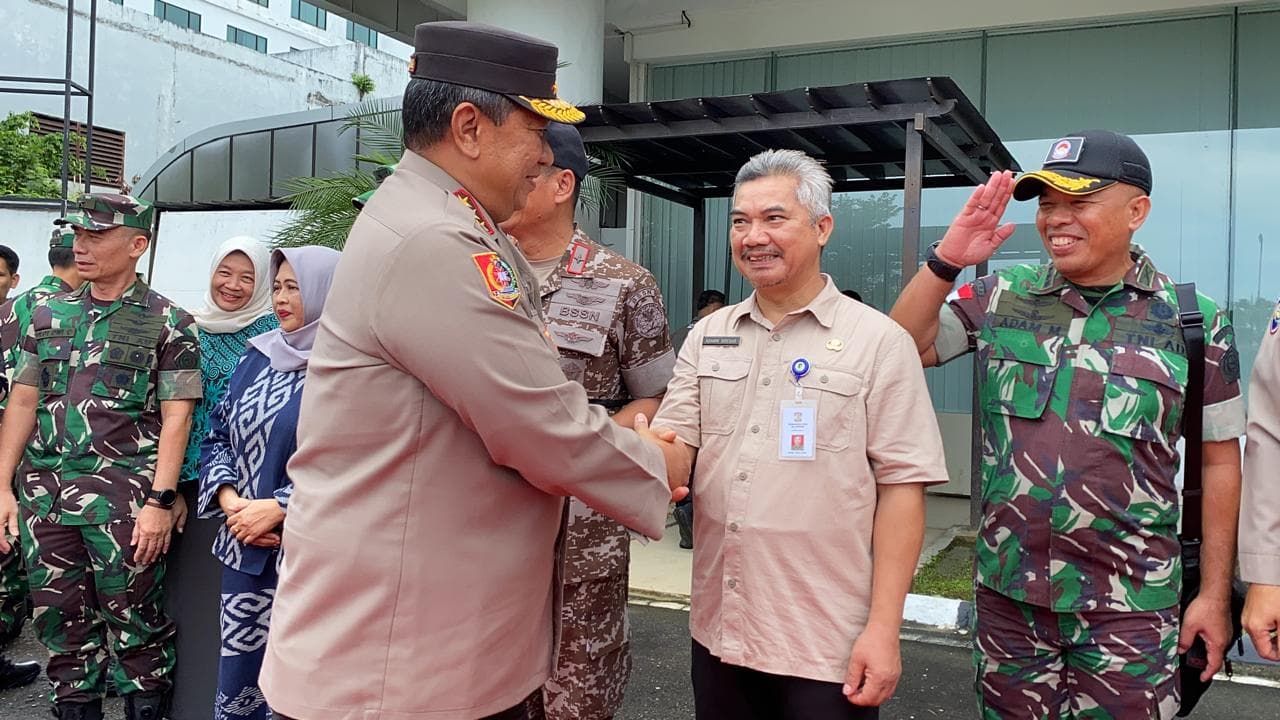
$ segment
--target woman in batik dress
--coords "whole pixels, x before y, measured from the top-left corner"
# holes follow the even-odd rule
[[[194,408],[188,444],[180,475],[179,489],[185,508],[195,508],[198,499],[200,446],[209,431],[209,415],[225,392],[229,380],[250,339],[279,326],[271,304],[270,249],[260,241],[248,236],[235,236],[223,242],[211,259],[209,282],[202,307],[191,311],[199,330],[203,395]],[[165,581],[167,609],[180,628],[176,650],[182,661],[174,670],[173,716],[188,717],[206,712],[214,697],[220,641],[217,625],[219,609],[217,599],[222,565],[208,552],[221,524],[217,521],[187,518],[171,543]]]
[[[224,519],[213,546],[213,554],[222,562],[221,607],[221,649],[214,720],[267,720],[272,717],[258,684],[282,550],[280,540],[293,487],[285,468],[296,447],[296,427],[309,356],[339,253],[326,248],[305,247],[273,251],[271,262],[273,307],[281,327],[251,340],[228,385],[227,392],[210,416],[210,433],[201,446],[200,515]]]

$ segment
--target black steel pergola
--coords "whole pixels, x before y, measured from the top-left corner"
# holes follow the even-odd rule
[[[585,143],[606,145],[628,159],[625,180],[630,188],[692,208],[694,215],[692,269],[695,296],[703,290],[706,256],[705,219],[707,199],[732,196],[735,173],[752,155],[769,148],[799,149],[822,161],[834,179],[836,192],[903,189],[902,284],[908,281],[918,265],[922,189],[982,184],[993,171],[1020,169],[989,124],[950,77],[932,77],[807,88],[733,96],[583,107],[588,117],[580,127]]]

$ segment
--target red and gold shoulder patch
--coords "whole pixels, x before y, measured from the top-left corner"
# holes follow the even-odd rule
[[[520,298],[520,292],[519,281],[516,274],[509,264],[495,252],[485,252],[471,255],[484,280],[491,299],[509,309],[514,310]]]
[[[481,210],[479,204],[472,195],[462,188],[453,191],[453,195],[461,201],[467,208],[471,210],[474,216],[476,224],[490,236],[495,235],[495,230]]]
[[[568,254],[569,258],[565,270],[567,274],[574,275],[581,275],[585,272],[587,263],[591,255],[591,248],[580,242],[575,241],[570,244]]]

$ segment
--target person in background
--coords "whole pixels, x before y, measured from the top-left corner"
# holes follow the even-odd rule
[[[74,233],[61,227],[53,230],[48,253],[51,274],[45,277],[33,288],[7,302],[0,310],[0,351],[3,355],[3,378],[0,382],[0,414],[7,399],[8,383],[20,353],[20,340],[29,326],[32,310],[38,302],[51,295],[76,289],[81,283],[74,261],[73,251]],[[8,553],[0,554],[0,651],[15,640],[20,633],[28,613],[29,597],[26,571],[17,540]],[[39,675],[41,667],[37,662],[14,663],[0,653],[0,689],[24,686],[34,681]],[[16,258],[11,265],[6,261],[5,265],[17,268]]]
[[[191,313],[200,332],[202,395],[193,412],[191,430],[179,480],[179,502],[194,508],[198,492],[200,445],[209,432],[209,415],[226,390],[227,384],[250,339],[275,328],[279,324],[271,310],[271,287],[268,279],[270,252],[262,242],[249,236],[233,236],[222,243],[211,258],[209,279],[203,306]],[[177,652],[184,660],[175,667],[173,713],[180,718],[206,714],[216,692],[216,668],[221,644],[216,621],[219,612],[218,591],[222,565],[208,552],[222,523],[213,520],[190,518],[181,534],[175,536],[170,551],[170,570],[166,578],[167,609],[181,629],[177,637]]]
[[[7,246],[0,245],[0,302],[7,301],[9,292],[19,284],[20,278],[18,273],[19,259],[15,251]]]
[[[22,460],[24,471],[18,483],[21,511],[8,483],[0,483],[0,527],[10,538],[20,531],[34,609],[33,628],[50,653],[48,672],[55,715],[62,720],[101,720],[110,639],[115,676],[128,720],[157,720],[164,718],[174,662],[174,625],[162,607],[165,557],[175,522],[176,488],[194,403],[201,395],[199,342],[191,315],[151,289],[136,273],[136,263],[150,245],[153,210],[147,202],[121,194],[83,195],[76,210],[60,222],[75,226],[75,262],[86,283],[74,292],[50,296],[35,307],[22,347],[0,433],[0,477],[11,478]],[[0,534],[0,552],[11,544]]]
[[[631,428],[637,414],[652,416],[671,376],[675,358],[671,348],[665,306],[655,278],[648,270],[592,240],[574,221],[579,192],[588,170],[585,148],[578,131],[568,124],[550,123],[545,134],[554,159],[538,177],[524,207],[501,226],[518,244],[537,276],[541,304],[566,377],[584,386],[590,402],[610,410],[614,423]],[[530,717],[554,720],[606,720],[618,713],[632,668],[626,606],[631,539],[625,527],[574,498],[570,500],[564,543],[562,630],[555,672],[531,707]]]
[[[272,717],[258,683],[277,580],[281,531],[293,487],[285,467],[296,447],[296,430],[307,363],[340,252],[318,246],[275,250],[271,257],[271,296],[279,327],[253,338],[227,384],[225,394],[210,415],[210,431],[200,447],[200,493],[196,508],[200,517],[221,520],[211,552],[221,564],[221,642],[214,720],[268,720]]]

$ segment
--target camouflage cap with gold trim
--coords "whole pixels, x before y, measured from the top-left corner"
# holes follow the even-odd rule
[[[414,53],[410,57],[409,71],[412,77],[465,86],[501,94],[521,106],[552,121],[575,124],[585,120],[584,112],[558,97],[555,80],[558,58],[557,46],[533,37],[489,25],[460,21],[441,21],[418,24],[415,29]]]
[[[109,193],[83,195],[77,203],[77,210],[68,213],[65,217],[54,221],[55,225],[69,225],[93,231],[99,231],[121,226],[147,230],[151,228],[154,208],[149,203],[129,195]]]
[[[1024,173],[1015,183],[1012,194],[1016,200],[1026,200],[1038,197],[1046,186],[1070,195],[1088,195],[1120,182],[1136,187],[1149,195],[1152,188],[1152,174],[1149,159],[1133,139],[1125,135],[1103,130],[1090,130],[1072,134],[1054,141],[1040,170]]]

